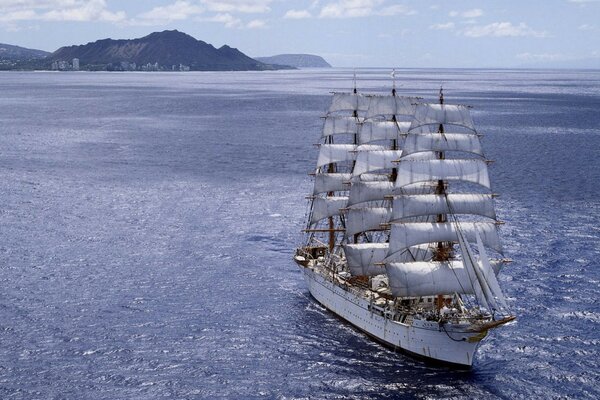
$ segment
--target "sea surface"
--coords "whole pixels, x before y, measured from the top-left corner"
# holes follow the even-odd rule
[[[490,171],[497,203],[506,255],[515,260],[500,274],[500,282],[519,320],[495,331],[483,342],[472,370],[464,373],[430,366],[383,348],[314,303],[291,256],[300,241],[311,181],[307,173],[313,168],[323,115],[333,90],[350,90],[353,70],[336,69],[269,72],[143,73],[0,72],[0,399],[153,399],[157,398],[300,399],[470,399],[598,399],[600,388],[600,71],[553,70],[396,70],[399,94],[421,96],[434,102],[443,84],[447,103],[470,104],[488,158],[495,160]],[[382,93],[392,90],[389,69],[357,70],[358,91]]]

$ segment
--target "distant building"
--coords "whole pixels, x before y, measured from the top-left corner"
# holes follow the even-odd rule
[[[61,60],[62,61],[58,61],[58,70],[64,71],[69,69],[69,65],[67,61]]]
[[[80,65],[79,60],[78,58],[73,58],[72,63],[72,68],[74,71],[78,71],[80,69]]]
[[[54,61],[52,64],[51,69],[53,70],[57,70],[59,69],[58,62],[59,61]]]
[[[190,67],[186,65],[180,64],[179,67],[179,71],[187,72],[190,71]]]
[[[141,68],[142,71],[158,71],[162,69],[159,66],[158,62],[153,63],[155,64],[147,63],[146,65],[142,65]]]

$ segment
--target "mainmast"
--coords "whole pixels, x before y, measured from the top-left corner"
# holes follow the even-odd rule
[[[394,68],[391,75],[392,77],[393,86],[392,89],[392,96],[395,97],[396,95],[396,87],[395,70]],[[390,181],[394,183],[397,177],[397,169],[395,165],[394,164],[394,168],[392,168],[392,172],[390,176]],[[392,150],[397,150],[398,148],[398,141],[395,137],[392,141]],[[392,121],[397,124],[398,120],[397,122],[396,114],[392,114]]]
[[[438,242],[436,252],[435,250],[433,259],[436,261],[446,261],[451,258],[452,243],[446,242]],[[446,196],[446,189],[444,179],[437,180],[437,185],[435,191],[436,194],[442,196]],[[442,213],[437,215],[437,223],[447,223],[447,214]],[[445,151],[437,151],[436,154],[438,160],[445,160]],[[439,96],[439,104],[444,105],[443,89],[444,88],[440,87]],[[438,132],[444,139],[444,126],[441,122],[438,127]]]
[[[358,136],[357,154],[353,169],[347,209],[345,213],[346,219],[346,237],[348,242],[343,245],[349,271],[353,276],[372,276],[386,274],[382,262],[388,250],[388,242],[392,209],[390,201],[394,193],[394,186],[397,175],[397,162],[401,157],[402,144],[410,127],[418,99],[414,98],[397,96],[395,77],[395,72],[392,72],[393,84],[391,93],[369,96],[369,101],[365,116],[360,125]]]
[[[330,252],[332,252],[334,248],[335,244],[335,228],[333,216],[328,216],[328,225],[329,229],[328,236],[328,247]],[[331,174],[335,172],[335,163],[330,163],[327,168],[327,172]],[[329,144],[333,144],[333,135],[330,135],[327,140]],[[336,194],[332,191],[326,193],[330,197]]]

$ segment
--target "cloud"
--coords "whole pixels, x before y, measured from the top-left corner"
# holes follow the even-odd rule
[[[462,12],[454,11],[449,12],[449,16],[452,17],[472,18],[476,18],[481,16],[484,14],[483,10],[479,9],[471,9]]]
[[[258,19],[252,20],[245,24],[241,19],[236,17],[229,13],[221,13],[209,18],[204,18],[201,20],[212,22],[222,23],[226,28],[235,29],[257,29],[266,27],[266,21]]]
[[[156,7],[137,16],[131,23],[135,25],[158,25],[167,23],[178,20],[185,20],[192,16],[198,15],[203,13],[204,9],[201,7],[184,0],[177,0],[176,2],[169,5]]]
[[[378,15],[384,16],[405,15],[412,15],[417,14],[417,12],[403,5],[395,5],[391,6],[385,7],[384,8],[377,12],[375,13]]]
[[[547,32],[543,31],[535,31],[524,23],[522,23],[515,25],[509,22],[496,22],[486,25],[473,26],[466,29],[461,33],[465,36],[477,38],[478,37],[484,37],[488,36],[495,37],[523,37],[527,36],[540,38],[549,36]]]
[[[472,10],[468,10],[461,13],[460,16],[464,18],[475,18],[479,17],[483,15],[483,10],[479,9],[470,9]]]
[[[434,24],[430,26],[429,25],[429,29],[438,30],[451,30],[455,28],[455,26],[454,22],[450,22],[446,23]]]
[[[339,0],[327,4],[322,7],[318,17],[323,18],[351,18],[366,17],[374,15],[384,16],[405,15],[413,15],[417,12],[403,5],[386,5],[384,0]]]
[[[310,12],[306,10],[292,10],[294,9],[287,11],[283,18],[288,19],[300,19],[311,18],[312,16]]]
[[[271,10],[269,6],[274,0],[200,0],[203,5],[210,11],[221,13],[229,13],[233,12],[240,13],[266,13]]]
[[[557,53],[540,53],[536,54],[525,52],[527,53],[521,53],[516,56],[516,58],[521,60],[528,61],[536,62],[551,61],[561,61],[570,59],[571,58],[563,54]]]
[[[225,27],[230,28],[242,28],[243,26],[242,20],[228,13],[221,13],[223,14],[218,14],[212,17],[207,19],[207,21],[214,22],[222,23]]]
[[[251,29],[256,29],[265,28],[266,26],[266,21],[258,19],[257,19],[249,21],[246,25],[246,28]]]
[[[97,21],[117,23],[125,21],[127,17],[125,12],[121,11],[114,12],[107,9],[107,5],[105,0],[0,0],[0,8],[2,12],[0,15],[0,21],[4,22],[27,21],[35,20],[44,21],[71,21],[84,22]]]
[[[380,5],[382,1],[380,0],[339,0],[339,1],[325,5],[321,10],[319,16],[322,18],[344,18],[365,17],[371,15],[373,12],[374,7]]]
[[[578,27],[578,30],[587,31],[592,31],[596,29],[595,25],[583,24]]]

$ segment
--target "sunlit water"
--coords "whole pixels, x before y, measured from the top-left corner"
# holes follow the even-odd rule
[[[304,197],[311,189],[309,173],[316,160],[315,147],[331,90],[348,90],[352,84],[352,70],[247,73],[0,73],[0,398],[294,398],[598,398],[600,350],[600,202],[600,71],[404,70],[397,72],[400,93],[435,99],[441,83],[448,103],[470,104],[488,157],[497,161],[490,168],[495,192],[501,194],[497,202],[506,254],[515,261],[500,274],[500,282],[519,318],[515,324],[495,330],[483,343],[470,373],[432,368],[378,346],[312,301],[290,254],[299,242],[306,207]],[[358,71],[358,88],[371,93],[391,90],[389,70]]]

